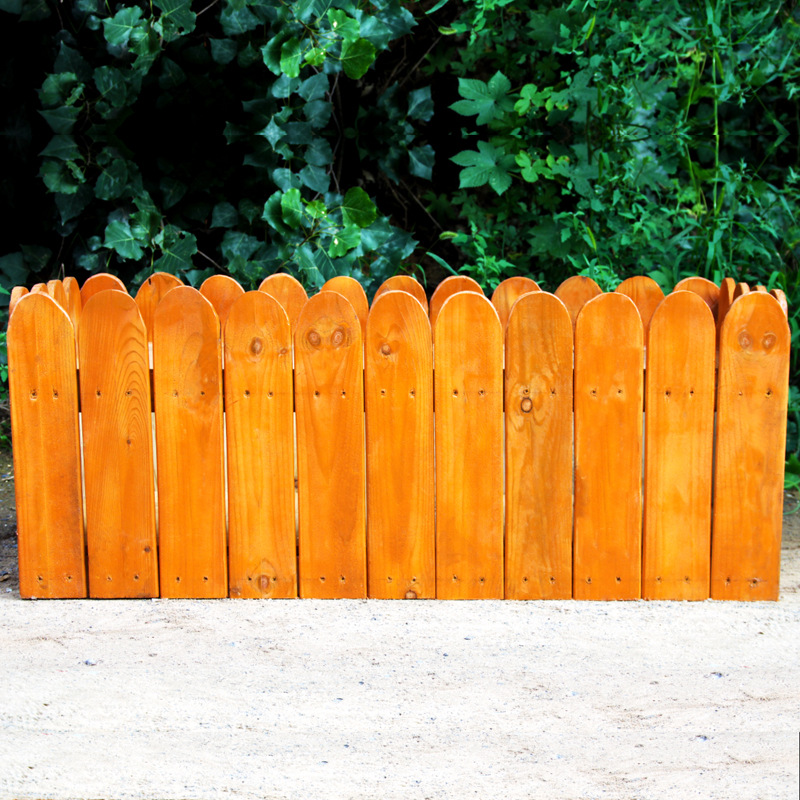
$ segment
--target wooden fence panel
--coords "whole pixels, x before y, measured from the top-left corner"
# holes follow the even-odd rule
[[[437,597],[443,599],[502,598],[504,590],[503,565],[503,490],[502,392],[503,332],[495,309],[483,294],[464,292],[451,296],[442,307],[435,324],[435,401]]]
[[[63,309],[69,313],[67,297],[65,289],[62,280],[54,279],[47,282],[48,292],[59,305]]]
[[[497,311],[503,330],[505,331],[509,316],[514,303],[524,294],[532,292],[540,292],[540,287],[533,279],[522,276],[514,276],[501,282],[492,294],[491,301]]]
[[[152,343],[153,337],[153,318],[155,310],[164,296],[171,289],[183,285],[182,281],[177,277],[168,273],[157,272],[147,278],[140,287],[136,295],[135,299],[145,325],[148,336],[148,341]]]
[[[365,463],[364,445],[363,350],[360,322],[351,304],[337,292],[325,291],[309,299],[300,315],[295,336],[295,393],[298,459],[299,517],[299,588],[301,597],[332,598],[366,597]]]
[[[90,298],[101,291],[110,290],[117,290],[127,293],[127,290],[123,282],[117,277],[108,273],[98,273],[89,277],[84,283],[80,290],[81,298],[81,305],[85,306]]]
[[[74,277],[64,277],[63,284],[67,300],[67,311],[75,329],[77,332],[82,308],[82,302],[79,284]]]
[[[412,295],[418,300],[427,314],[429,309],[428,300],[424,289],[416,279],[409,275],[395,275],[383,282],[376,292],[373,299],[373,304],[383,294],[390,291],[403,291]]]
[[[564,281],[555,291],[555,295],[564,303],[568,310],[574,327],[579,313],[586,303],[603,292],[595,281],[586,276],[572,276]]]
[[[83,310],[79,334],[80,376],[84,462],[89,591],[91,598],[155,597],[159,594],[154,488],[149,353],[146,329],[135,301],[127,293],[108,291],[92,296]]]
[[[623,295],[613,292],[598,296],[585,305],[577,319],[575,345],[575,480],[574,597],[578,599],[635,599],[641,595],[641,490],[643,383],[643,331],[640,317],[633,302]]]
[[[276,273],[264,279],[259,286],[259,290],[271,296],[279,302],[289,318],[292,334],[294,333],[299,315],[308,298],[305,290],[298,280],[292,276],[285,273]]]
[[[751,600],[777,600],[779,590],[780,554],[789,362],[790,333],[786,317],[779,303],[768,294],[752,293],[740,297],[731,306],[721,329],[718,379],[715,496],[711,572],[711,596],[716,599]]]
[[[646,339],[651,319],[656,309],[664,298],[664,294],[660,287],[653,279],[646,276],[633,276],[623,281],[614,291],[628,296],[635,304],[642,320],[644,334]]]
[[[325,282],[320,291],[332,291],[337,292],[348,300],[356,313],[360,323],[362,334],[362,342],[366,332],[366,327],[369,310],[369,305],[365,291],[359,282],[353,278],[348,276],[337,276]]]
[[[700,295],[709,307],[716,321],[720,294],[720,288],[713,282],[705,278],[698,276],[691,276],[683,279],[676,284],[673,291],[690,291]]]
[[[29,293],[26,287],[22,286],[15,286],[12,290],[10,295],[8,313],[10,318],[18,302],[21,298]]]
[[[424,309],[412,295],[402,291],[393,291],[381,295],[373,304],[368,320],[365,347],[365,400],[366,404],[368,515],[368,566],[369,596],[375,598],[435,598],[435,563],[432,345],[430,325]]]
[[[429,307],[429,313],[432,329],[435,329],[435,324],[441,309],[446,301],[455,294],[461,292],[474,292],[484,296],[481,286],[473,279],[465,275],[459,275],[457,276],[451,276],[442,281],[436,288],[431,297]]]
[[[716,326],[707,304],[695,293],[681,291],[668,295],[651,320],[647,350],[645,495],[643,549],[643,598],[665,600],[700,600],[709,596]]]
[[[223,597],[227,595],[227,574],[223,460],[221,349],[219,322],[211,303],[192,287],[180,286],[165,295],[154,314],[154,397],[155,401],[161,594],[165,597]]]
[[[231,597],[296,597],[297,587],[294,468],[292,337],[288,316],[278,301],[264,292],[247,292],[232,304],[225,329],[225,385],[229,504],[229,565]]]
[[[244,290],[240,284],[232,278],[225,275],[217,274],[211,276],[204,281],[200,288],[200,292],[213,306],[219,320],[220,327],[224,330],[230,308],[235,301],[244,294]]]
[[[8,326],[9,389],[13,442],[19,555],[20,595],[25,598],[70,598],[86,596],[86,582],[76,366],[76,347],[74,330],[68,315],[45,293],[32,293],[19,298]]]
[[[506,525],[505,598],[510,599],[543,599],[568,598],[572,596],[572,563],[573,377],[573,327],[566,307],[553,294],[539,292],[521,297],[513,307],[506,332],[505,413],[506,450]]]

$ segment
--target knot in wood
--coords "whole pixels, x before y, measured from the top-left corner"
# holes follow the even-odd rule
[[[258,356],[262,352],[263,348],[263,343],[261,339],[256,337],[257,338],[253,338],[250,344],[250,350],[253,355]]]
[[[307,340],[309,344],[313,347],[318,347],[321,342],[321,338],[319,333],[315,330],[311,330],[307,335]]]
[[[521,402],[520,406],[523,413],[529,413],[532,409],[532,401],[530,397],[524,397]]]
[[[738,335],[738,340],[739,346],[743,349],[749,349],[752,345],[752,339],[750,335],[747,331],[743,331]]]
[[[766,333],[762,339],[762,344],[763,348],[767,351],[771,349],[775,345],[777,338],[774,333]]]
[[[391,354],[391,348],[389,344],[388,343],[384,343],[380,348],[380,352],[385,356],[387,356]]]
[[[408,590],[405,594],[405,599],[417,599],[417,593],[412,590]]]
[[[333,333],[331,337],[331,341],[334,347],[338,347],[342,345],[345,339],[345,333],[341,328],[337,328]]]

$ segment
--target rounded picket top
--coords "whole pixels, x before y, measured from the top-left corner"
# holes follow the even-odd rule
[[[14,286],[11,292],[9,302],[9,320],[13,313],[14,309],[21,298],[29,293],[27,288],[23,286]]]
[[[491,301],[498,313],[501,324],[505,330],[512,307],[521,296],[527,293],[542,291],[538,285],[533,279],[523,276],[514,276],[501,282],[492,294]]]
[[[734,302],[740,298],[740,297],[748,295],[750,292],[750,288],[748,284],[744,282],[741,282],[736,284],[733,297]]]
[[[722,280],[720,287],[720,293],[718,299],[716,318],[717,332],[716,339],[718,348],[719,345],[719,337],[722,325],[727,314],[734,300],[736,284],[732,277],[727,277]]]
[[[785,294],[783,290],[776,288],[777,289],[772,289],[769,293],[776,299],[788,318],[788,302]]]
[[[659,285],[651,278],[647,276],[633,276],[623,281],[614,291],[629,296],[636,306],[642,320],[644,331],[646,336],[653,314],[664,298],[664,294]]]
[[[320,292],[334,291],[338,293],[346,298],[352,306],[359,320],[361,326],[362,336],[365,336],[367,320],[369,312],[369,306],[366,294],[360,283],[354,278],[347,276],[337,276],[324,283]]]
[[[373,299],[373,305],[378,298],[386,292],[395,291],[402,291],[410,294],[418,300],[427,314],[429,309],[428,300],[424,288],[416,279],[409,275],[395,275],[383,282],[376,292]]]
[[[177,276],[168,273],[157,272],[147,278],[140,287],[135,298],[147,330],[148,340],[152,343],[153,333],[153,316],[155,311],[163,296],[171,289],[184,284]]]
[[[553,293],[564,303],[568,310],[574,327],[579,313],[585,304],[603,293],[597,283],[592,279],[586,276],[573,276],[565,280]]]
[[[457,293],[464,292],[469,292],[476,293],[485,297],[484,293],[479,283],[470,277],[465,275],[449,276],[437,286],[431,297],[429,307],[429,312],[432,328],[435,328],[437,318],[445,302],[452,296]]]
[[[81,302],[82,306],[85,306],[89,299],[95,294],[101,291],[112,290],[127,292],[125,285],[119,278],[109,273],[98,273],[89,277],[84,283],[80,290]]]
[[[672,292],[683,291],[690,291],[700,295],[710,308],[716,320],[719,302],[720,292],[720,287],[708,279],[698,276],[693,276],[682,279],[675,286]]]
[[[276,273],[264,279],[259,286],[259,291],[264,292],[278,301],[284,309],[290,322],[292,332],[295,331],[299,315],[308,298],[307,294],[301,283],[295,278],[287,273]]]
[[[60,306],[69,313],[66,293],[63,282],[57,279],[54,279],[47,282],[48,293],[52,296]]]
[[[200,286],[200,293],[210,301],[214,308],[220,321],[220,325],[223,329],[227,319],[230,307],[237,298],[244,294],[244,289],[239,283],[229,276],[219,274],[210,276]]]
[[[37,283],[31,288],[30,293],[33,294],[44,294],[48,296],[51,296],[48,290],[46,283]]]

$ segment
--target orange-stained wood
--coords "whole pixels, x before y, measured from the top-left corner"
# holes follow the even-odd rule
[[[634,276],[623,281],[614,291],[628,296],[636,306],[641,318],[645,337],[647,333],[653,313],[664,298],[664,294],[660,287],[652,278],[645,276]]]
[[[9,300],[9,320],[18,302],[21,298],[29,293],[27,288],[23,286],[14,286],[11,292]]]
[[[94,598],[154,597],[159,594],[154,491],[149,354],[146,329],[135,301],[127,293],[108,291],[93,295],[82,312],[79,336],[81,400],[84,461],[89,593]]]
[[[126,287],[118,277],[108,273],[98,273],[89,277],[84,283],[80,290],[82,306],[85,306],[90,298],[101,291],[110,290],[119,290],[127,293]]]
[[[73,598],[86,596],[86,584],[76,368],[76,348],[74,330],[68,316],[48,294],[37,292],[19,298],[8,326],[7,339],[17,518],[20,595],[24,598]]]
[[[248,292],[235,301],[230,309],[225,329],[225,382],[229,515],[229,579],[231,597],[297,597],[294,465],[292,339],[289,320],[278,300],[263,292]]]
[[[586,304],[578,317],[575,336],[575,478],[574,595],[575,599],[635,599],[641,595],[641,543],[642,503],[641,499],[643,368],[643,331],[640,317],[633,302],[622,294],[611,292],[597,297]]]
[[[444,599],[503,598],[504,590],[503,565],[503,379],[503,332],[495,309],[485,295],[463,291],[450,297],[441,308],[434,331],[435,353],[435,403],[437,598]]]
[[[647,360],[643,557],[643,598],[664,600],[700,600],[709,597],[713,434],[714,422],[715,324],[710,309],[699,295],[685,290],[668,295],[652,318],[648,337]]]
[[[587,302],[603,292],[594,280],[586,276],[572,276],[564,281],[555,291],[555,295],[564,303],[568,310],[574,327],[579,313]]]
[[[36,283],[32,288],[30,293],[34,294],[39,293],[51,296],[46,283]]]
[[[424,289],[416,279],[409,275],[395,275],[383,282],[376,292],[373,299],[373,304],[383,294],[389,291],[403,291],[413,295],[420,303],[423,307],[427,315],[428,312],[428,300]]]
[[[754,292],[740,298],[731,306],[721,332],[718,376],[715,496],[711,566],[711,597],[717,599],[746,600],[777,600],[779,591],[780,556],[790,341],[790,332],[786,316],[776,299],[767,294]]]
[[[449,276],[439,284],[431,297],[429,307],[429,314],[432,328],[435,329],[435,324],[441,309],[446,300],[455,294],[461,292],[474,292],[484,296],[481,286],[473,279],[465,275]]]
[[[182,281],[175,276],[168,273],[158,272],[150,276],[143,282],[138,291],[135,299],[146,327],[149,343],[153,338],[153,317],[155,310],[163,297],[170,289],[183,285]]]
[[[383,293],[373,304],[368,320],[365,347],[365,390],[367,449],[368,576],[370,598],[435,598],[435,556],[432,346],[430,325],[425,310],[413,296],[403,291]]]
[[[708,279],[698,276],[691,276],[683,279],[676,284],[673,291],[690,291],[701,296],[709,307],[716,321],[718,308],[720,292],[720,287]]]
[[[63,282],[60,280],[50,280],[47,284],[48,292],[59,305],[63,309],[69,313],[66,293]]]
[[[240,284],[229,276],[219,274],[211,276],[204,281],[200,287],[200,292],[213,306],[218,316],[221,328],[224,329],[230,308],[234,301],[244,294],[244,290]]]
[[[784,312],[788,316],[788,302],[785,294],[783,290],[779,289],[772,289],[770,293],[778,302]]]
[[[63,279],[63,284],[66,296],[67,304],[67,311],[77,332],[82,309],[82,303],[80,289],[78,282],[74,277],[68,276]]]
[[[219,322],[211,303],[192,287],[180,286],[165,294],[154,315],[154,392],[156,424],[160,581],[162,597],[223,597],[227,595],[227,577],[223,467],[223,441],[221,351]]]
[[[353,278],[348,276],[337,276],[323,283],[321,291],[334,291],[345,297],[350,303],[355,311],[360,323],[362,334],[362,342],[366,331],[366,327],[369,310],[369,306],[365,291],[359,282]]]
[[[733,278],[727,276],[721,282],[717,308],[716,321],[716,347],[719,348],[719,337],[723,322],[734,299],[736,284]]]
[[[300,315],[295,333],[295,394],[298,462],[299,513],[299,588],[301,597],[330,598],[365,598],[367,588],[366,561],[364,418],[363,387],[363,347],[360,322],[352,306],[344,296],[332,291],[324,291],[309,299]]]
[[[513,306],[506,331],[505,384],[506,490],[505,597],[510,600],[570,598],[572,594],[573,329],[569,313],[563,303],[552,294],[537,292],[522,296]]]
[[[736,284],[733,297],[734,301],[741,297],[750,294],[750,288],[748,284],[744,282],[739,282],[741,283]]]
[[[511,309],[516,301],[523,295],[527,293],[540,291],[540,287],[533,279],[522,276],[514,276],[501,282],[492,294],[491,301],[497,312],[502,326],[505,331]]]
[[[298,280],[286,273],[276,273],[264,279],[259,286],[259,290],[273,297],[280,303],[287,315],[291,326],[293,335],[299,315],[308,298],[305,290]]]

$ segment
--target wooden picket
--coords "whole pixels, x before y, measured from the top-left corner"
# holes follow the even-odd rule
[[[81,475],[75,335],[68,314],[46,293],[32,292],[18,300],[8,327],[9,391],[12,422],[19,556],[20,595],[28,598],[85,597],[87,592]]]
[[[146,328],[134,299],[120,291],[103,291],[91,297],[82,311],[79,339],[81,374],[80,391],[82,415],[86,516],[90,596],[99,598],[159,596],[155,516],[149,354]]]
[[[300,315],[295,333],[295,398],[297,425],[299,509],[299,590],[302,597],[329,598],[364,598],[367,592],[363,378],[363,353],[361,325],[351,304],[336,291],[324,291],[310,298]]]
[[[643,553],[643,597],[650,599],[696,600],[707,598],[709,591],[714,406],[715,324],[708,306],[698,294],[679,290],[667,296],[651,319],[647,352],[645,499]]]
[[[19,533],[20,592],[23,597],[357,597],[395,598],[774,599],[778,597],[783,467],[790,342],[785,295],[778,290],[691,279],[665,298],[649,278],[633,278],[606,295],[588,278],[569,279],[551,296],[526,278],[504,282],[489,301],[471,278],[449,278],[435,291],[427,314],[420,286],[407,275],[386,281],[368,310],[362,288],[351,279],[339,279],[311,299],[292,276],[274,275],[248,294],[230,277],[205,283],[202,293],[158,272],[132,298],[116,277],[95,275],[81,287],[70,277],[11,292],[8,349]]]
[[[417,280],[408,275],[397,275],[389,278],[381,284],[374,296],[373,303],[384,293],[390,291],[403,291],[412,295],[420,302],[427,315],[429,310],[428,300],[423,288]]]
[[[403,291],[389,291],[376,299],[369,314],[365,344],[365,398],[367,445],[367,511],[369,596],[379,598],[435,598],[434,480],[433,403],[431,329],[425,310],[413,296]]]
[[[169,291],[155,311],[153,341],[157,463],[160,579],[162,597],[222,597],[228,594],[227,556],[223,472],[223,437],[221,347],[219,321],[211,303],[192,287],[180,286]]]
[[[323,283],[321,291],[332,291],[337,292],[346,298],[350,303],[356,313],[361,326],[362,338],[365,336],[369,305],[366,294],[360,283],[350,276],[337,276]]]

